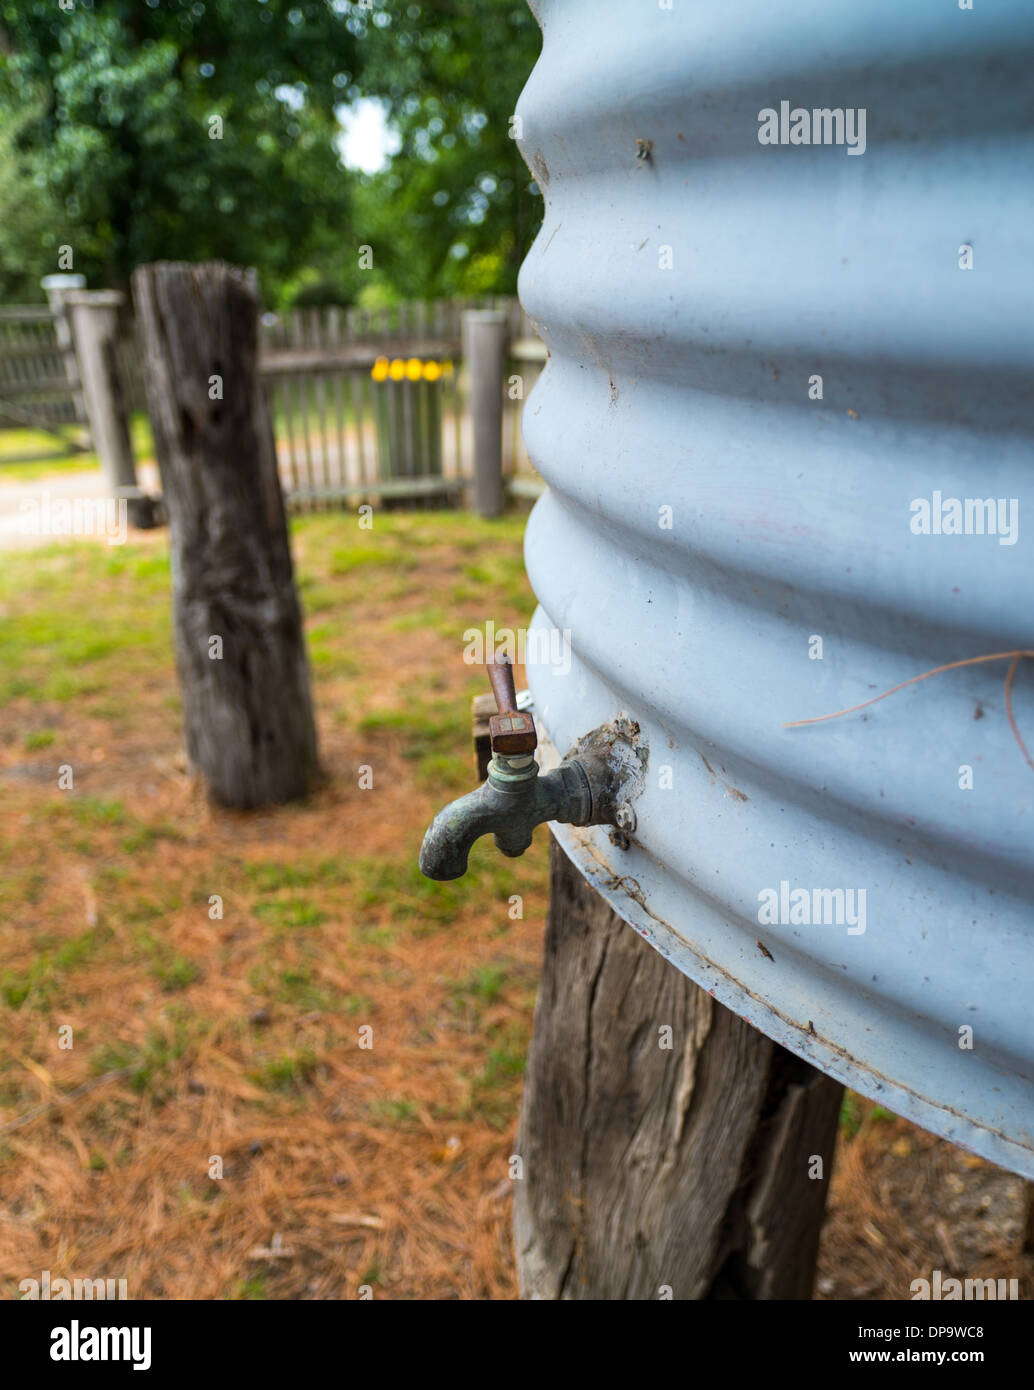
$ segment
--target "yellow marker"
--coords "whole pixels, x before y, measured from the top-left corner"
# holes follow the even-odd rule
[[[389,363],[387,357],[378,357],[375,362],[371,370],[371,376],[374,381],[382,382],[387,378],[389,370]]]
[[[390,364],[389,371],[390,378],[394,381],[400,381],[404,378],[406,370],[406,365],[404,359],[393,359]]]
[[[406,364],[406,375],[410,381],[419,381],[423,371],[423,365],[421,359],[412,356]]]
[[[436,381],[442,376],[442,370],[439,363],[432,361],[427,361],[424,365],[423,373],[426,380],[432,382]]]

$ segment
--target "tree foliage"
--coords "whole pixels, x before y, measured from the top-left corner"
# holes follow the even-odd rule
[[[367,94],[385,99],[403,144],[386,172],[364,179],[356,196],[357,226],[382,253],[382,265],[389,280],[403,293],[514,292],[517,270],[542,218],[541,198],[519,154],[510,129],[516,101],[539,52],[539,30],[525,0],[424,0],[390,8],[390,23],[374,27],[366,43],[360,85]]]
[[[523,0],[369,0],[19,0],[0,0],[0,195],[6,207],[0,230],[0,298],[38,298],[40,276],[63,268],[83,271],[91,285],[125,286],[134,265],[151,260],[220,258],[257,267],[267,298],[281,303],[301,293],[348,301],[372,281],[389,295],[510,289],[539,217],[535,193],[509,133],[511,112],[537,52],[537,28]],[[370,177],[345,172],[339,159],[337,111],[364,96],[384,100],[403,146],[387,171]],[[359,270],[358,247],[374,247],[374,272]],[[73,265],[58,264],[60,247],[72,247]]]

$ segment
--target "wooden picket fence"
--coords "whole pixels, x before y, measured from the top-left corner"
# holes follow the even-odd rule
[[[515,297],[404,302],[376,310],[320,306],[261,316],[260,373],[265,384],[286,500],[293,510],[320,509],[372,495],[409,500],[458,498],[473,472],[471,428],[466,405],[466,374],[462,337],[463,314],[470,309],[493,309],[506,315],[509,356],[505,367],[502,453],[504,475],[511,495],[533,496],[542,488],[525,449],[520,428],[520,410],[546,359],[545,348]],[[0,426],[18,424],[54,429],[83,420],[82,402],[67,357],[58,345],[56,316],[46,307],[0,309],[0,415],[9,396],[10,409]],[[133,326],[129,323],[117,347],[125,398],[131,411],[146,411],[146,393]]]
[[[59,434],[63,426],[86,423],[82,398],[68,370],[68,358],[59,341],[55,316],[47,306],[0,306],[0,428],[29,428]]]
[[[516,299],[510,297],[406,302],[375,311],[329,307],[298,309],[282,317],[264,316],[260,372],[267,383],[285,493],[292,508],[316,506],[377,491],[383,497],[457,496],[473,471],[470,434],[464,399],[462,320],[467,309],[494,309],[507,315],[513,374],[522,376],[525,396],[545,359],[545,351]],[[529,494],[541,489],[519,434],[519,411],[523,400],[506,397],[502,464],[517,493]]]
[[[459,366],[462,350],[458,306],[450,302],[403,304],[375,312],[327,307],[298,309],[282,317],[267,315],[263,318],[260,371],[267,388],[285,493],[292,508],[314,507],[365,495],[443,498],[459,492],[463,479],[463,411],[459,385]]]

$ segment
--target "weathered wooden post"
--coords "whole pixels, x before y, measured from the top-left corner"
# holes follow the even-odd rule
[[[844,1089],[724,1008],[671,965],[606,905],[553,841],[550,902],[544,962],[525,1081],[518,1151],[524,1172],[514,1184],[517,1256],[523,1295],[539,1299],[809,1299]]]
[[[311,787],[317,770],[317,749],[300,607],[296,592],[272,429],[257,369],[258,295],[253,276],[225,264],[158,263],[135,270],[133,290],[144,348],[147,395],[172,537],[174,621],[188,753],[217,803],[251,808],[300,796]]]
[[[62,295],[69,317],[92,442],[99,459],[106,486],[110,496],[127,500],[129,522],[144,527],[153,525],[153,508],[150,500],[138,485],[129,427],[128,402],[118,360],[119,314],[126,297],[119,291],[68,290]]]
[[[473,456],[473,495],[475,512],[482,517],[494,517],[501,514],[503,506],[502,451],[503,391],[507,326],[505,313],[493,310],[474,310],[463,313],[463,347],[468,369]]]

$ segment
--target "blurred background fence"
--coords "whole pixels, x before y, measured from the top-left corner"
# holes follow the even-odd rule
[[[0,430],[15,427],[55,432],[62,426],[87,423],[82,397],[76,389],[77,377],[68,373],[74,362],[57,338],[62,315],[44,306],[0,306]]]
[[[462,502],[478,468],[502,471],[504,495],[533,497],[543,488],[524,447],[520,426],[520,408],[546,361],[546,349],[514,296],[403,302],[375,310],[329,306],[298,308],[282,315],[264,313],[260,325],[260,364],[276,440],[280,475],[288,507],[297,510],[326,509],[368,499],[423,504],[434,498]],[[70,323],[60,295],[48,307],[0,307],[0,469],[18,456],[2,439],[40,430],[59,438],[62,454],[84,449],[105,433],[90,411],[115,409],[139,423],[148,408],[133,320],[123,310],[111,360],[104,365],[110,387],[101,403],[83,396],[81,379],[90,375],[81,354],[97,350]],[[471,376],[488,371],[498,378],[503,420],[498,441],[480,434],[476,450],[469,404]],[[464,317],[472,311],[500,315],[503,326],[501,358],[471,362],[464,358]],[[138,457],[147,450],[146,430],[131,430]],[[92,295],[75,291],[76,317]]]

